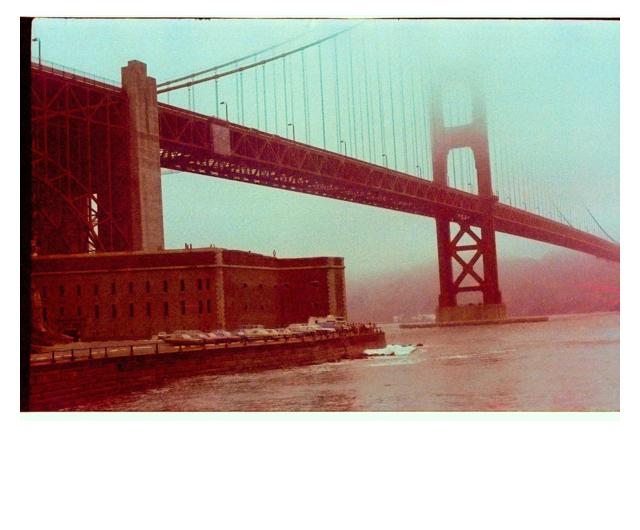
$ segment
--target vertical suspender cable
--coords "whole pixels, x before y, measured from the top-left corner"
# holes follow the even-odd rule
[[[241,112],[241,122],[244,126],[245,122],[245,115],[244,94],[244,87],[243,72],[240,72],[239,76],[240,90]]]
[[[287,81],[286,68],[286,57],[282,57],[282,69],[283,81],[284,97],[285,123],[285,136],[288,137],[289,135],[289,129],[288,122],[289,124],[288,101]]]
[[[424,144],[422,147],[425,153],[425,165],[427,168],[425,175],[433,180],[433,169],[431,166],[431,159],[429,153],[431,146],[431,142],[428,124],[427,123],[427,114],[428,110],[427,103],[427,97],[425,94],[425,88],[424,77],[421,75],[422,84],[421,82],[420,91],[422,102],[423,125],[424,137]]]
[[[293,128],[292,132],[295,141],[295,109],[294,111],[295,103],[295,96],[296,92],[294,84],[293,70],[294,70],[292,61],[289,68],[289,83],[290,105],[291,121],[294,125],[294,130]]]
[[[413,137],[414,157],[415,165],[420,165],[420,161],[418,158],[418,132],[417,125],[418,125],[416,108],[415,87],[415,73],[411,77],[411,90],[413,125]]]
[[[258,77],[258,70],[256,67],[254,70],[255,98],[256,112],[256,127],[260,130],[260,117],[259,100]],[[257,55],[252,59],[255,63],[257,60]]]
[[[370,162],[377,162],[377,159],[375,145],[375,137],[372,143],[371,118],[371,113],[373,106],[373,102],[370,101],[369,84],[369,74],[367,60],[366,48],[363,47],[364,65],[364,76],[365,74],[364,82],[362,83],[365,94],[365,108],[367,127],[367,134],[368,156]]]
[[[266,66],[264,63],[262,66],[262,84],[263,114],[265,131],[268,130],[268,124],[267,117],[268,119],[267,110],[267,97],[266,74]]]
[[[337,150],[340,151],[340,142],[342,138],[341,131],[340,105],[339,73],[338,64],[337,43],[336,39],[333,40],[334,59],[335,81],[335,99],[336,121],[336,129],[337,135],[336,140]]]
[[[510,192],[512,199],[512,204],[514,207],[517,206],[517,200],[515,190],[514,175],[511,167],[510,158],[511,160],[509,147],[505,142],[505,162],[506,170],[508,173],[511,192]]]
[[[367,126],[367,134],[368,156],[369,161],[374,163],[377,162],[377,158],[375,154],[375,140],[372,147],[371,121],[370,110],[369,78],[369,74],[367,56],[367,49],[363,42],[362,48],[363,52],[364,78],[363,82],[361,84],[365,94],[365,110]],[[372,103],[370,107],[373,107]]]
[[[514,152],[512,147],[509,151],[509,157],[510,171],[513,176],[514,188],[515,205],[520,208],[520,196],[519,181],[519,177],[515,167],[514,158]]]
[[[402,141],[404,149],[404,162],[405,172],[409,172],[408,152],[408,148],[407,143],[408,143],[406,123],[406,105],[405,88],[404,65],[403,58],[401,57],[399,62],[400,66],[401,102],[402,121],[403,129],[403,139]]]
[[[353,153],[355,157],[358,157],[358,144],[356,132],[357,132],[356,123],[356,107],[354,87],[353,66],[353,55],[351,34],[349,32],[349,59],[350,81],[350,89],[351,97],[350,112],[352,120],[351,135],[351,140],[354,145],[354,149]],[[362,110],[360,106],[360,116]]]
[[[273,88],[274,104],[274,125],[275,133],[277,136],[279,130],[278,125],[278,108],[277,87],[276,68],[275,63],[272,67]]]
[[[387,50],[387,65],[388,69],[387,74],[389,83],[390,95],[391,114],[392,130],[393,147],[394,159],[394,169],[398,169],[397,162],[397,145],[396,140],[395,119],[394,102],[393,91],[393,87],[391,75],[391,64],[390,59],[389,50]]]
[[[306,67],[305,69],[304,49],[301,54],[302,81],[303,83],[303,100],[304,112],[305,134],[305,141],[308,145],[309,141],[309,118],[308,103],[307,86]]]
[[[322,66],[322,62],[321,45],[319,45],[318,48],[319,72],[320,74],[320,84],[321,106],[322,126],[323,148],[326,149],[326,134],[325,119],[324,96],[323,77]]]
[[[350,81],[350,77],[346,77],[346,91],[345,98],[346,102],[347,116],[347,125],[345,133],[345,138],[348,134],[348,139],[347,141],[352,150],[351,153],[354,157],[355,150],[355,146],[354,139],[352,135],[352,120],[354,116],[354,103],[352,100],[352,92],[349,85]]]
[[[386,125],[384,121],[383,102],[382,98],[381,81],[380,62],[378,59],[376,62],[377,79],[378,87],[378,102],[380,118],[379,123],[380,130],[381,148],[381,155],[384,153],[388,160],[388,154],[385,153],[386,148],[385,135],[386,129]],[[378,42],[376,38],[376,57],[379,57],[378,48]]]
[[[238,75],[236,75],[235,78],[235,82],[236,110],[236,123],[240,123],[240,94],[239,79],[240,79]],[[237,68],[238,64],[239,63],[235,63],[235,67]]]
[[[218,79],[215,79],[214,85],[215,99],[215,111],[216,117],[219,117],[219,106],[220,108],[219,92]],[[172,92],[167,92],[168,95]]]

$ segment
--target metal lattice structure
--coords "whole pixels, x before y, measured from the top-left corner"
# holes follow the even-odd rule
[[[129,195],[127,191],[129,160],[128,119],[126,97],[118,87],[41,65],[32,65],[31,88],[33,241],[38,253],[49,254],[129,249],[131,237]]]
[[[558,245],[619,262],[619,246],[593,235],[532,213],[499,203],[496,197],[483,197],[338,154],[238,125],[164,104],[159,104],[161,166],[167,168],[289,190],[432,217],[444,217],[453,222],[461,221],[473,225],[480,225],[488,209],[492,211],[496,231]]]
[[[158,104],[160,156],[161,167],[294,191],[432,217],[471,226],[482,226],[489,214],[496,231],[554,244],[619,262],[619,246],[596,236],[541,216],[500,203],[497,197],[472,194],[438,183],[222,120],[164,104]],[[120,87],[44,66],[32,65],[32,134],[33,236],[40,254],[125,250],[131,250],[131,184],[129,176],[129,124],[126,95]]]

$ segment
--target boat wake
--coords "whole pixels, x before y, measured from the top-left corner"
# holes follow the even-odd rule
[[[408,355],[418,348],[422,344],[414,345],[395,345],[391,344],[386,346],[385,348],[373,349],[368,349],[364,351],[364,354],[370,356],[403,356]]]

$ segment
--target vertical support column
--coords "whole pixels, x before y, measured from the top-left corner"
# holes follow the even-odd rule
[[[487,200],[485,219],[481,227],[481,233],[482,237],[481,242],[483,265],[484,279],[482,286],[483,290],[483,303],[487,304],[502,305],[502,298],[498,280],[498,266],[493,211],[496,201],[493,197]]]
[[[456,306],[456,293],[454,289],[453,280],[452,255],[450,247],[450,223],[448,219],[444,218],[436,218],[436,229],[438,253],[440,292],[438,303],[438,307],[452,307]]]
[[[162,199],[160,163],[159,130],[156,80],[147,76],[146,64],[138,61],[129,61],[128,65],[122,68],[122,86],[128,97],[130,141],[130,186],[132,229],[132,250],[160,250],[164,247]]]
[[[215,291],[216,299],[216,306],[217,324],[220,329],[226,329],[226,314],[224,290],[224,279],[223,256],[223,249],[217,249],[215,262],[216,264]]]
[[[436,218],[436,222],[440,283],[440,291],[437,315],[438,321],[499,318],[506,316],[498,283],[497,256],[493,212],[497,199],[492,190],[490,157],[484,100],[482,92],[477,84],[469,83],[472,90],[472,117],[470,123],[453,126],[445,126],[444,121],[442,95],[443,85],[436,86],[432,95],[431,116],[431,135],[434,183],[448,187],[448,154],[453,149],[467,147],[473,152],[477,177],[478,193],[485,205],[483,218],[479,224],[481,235],[478,244],[478,250],[482,257],[483,271],[482,279],[475,270],[473,276],[480,280],[477,286],[465,287],[460,286],[460,279],[470,272],[477,260],[467,264],[462,261],[459,250],[465,248],[457,246],[460,235],[452,242],[451,236],[450,223],[456,221],[461,222],[461,232],[465,231],[462,225],[469,221],[455,219],[446,214]],[[475,306],[472,312],[458,307],[457,296],[459,292],[477,290],[482,292],[483,304],[480,308]],[[464,265],[462,275],[454,281],[453,274],[453,259]]]
[[[345,267],[343,259],[340,259],[340,268],[337,272],[338,287],[337,285],[338,293],[337,292],[338,301],[338,308],[337,312],[338,316],[343,316],[347,321],[348,319],[346,292]]]
[[[337,271],[334,267],[334,262],[333,258],[328,258],[327,279],[327,286],[328,302],[329,314],[333,315],[337,315],[337,307],[336,284],[336,278],[335,276]]]

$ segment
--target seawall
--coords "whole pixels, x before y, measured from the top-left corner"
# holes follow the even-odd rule
[[[364,357],[364,349],[384,347],[386,343],[384,332],[373,332],[305,342],[275,343],[261,343],[217,349],[198,348],[175,352],[78,360],[71,362],[31,366],[30,383],[30,411],[52,411],[71,408],[81,404],[90,406],[92,400],[153,387],[178,378],[206,374],[228,374],[309,365]]]

